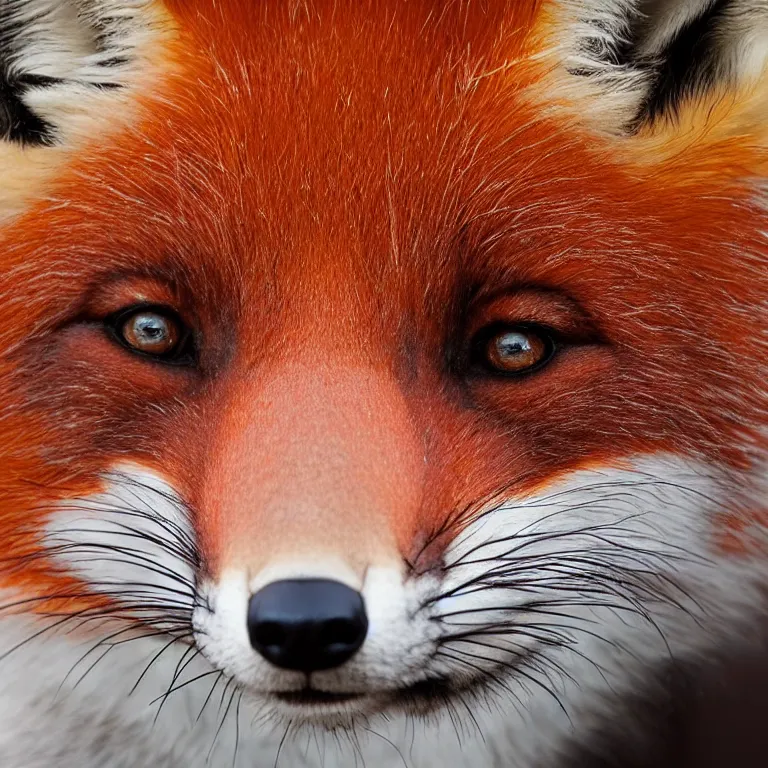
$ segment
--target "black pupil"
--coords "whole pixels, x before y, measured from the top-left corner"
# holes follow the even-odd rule
[[[168,333],[167,323],[164,318],[157,315],[142,315],[136,318],[134,327],[137,338],[153,344],[163,340],[167,337]]]
[[[529,339],[521,333],[505,333],[496,342],[498,353],[504,357],[513,357],[523,353],[527,353],[531,351],[531,345]]]

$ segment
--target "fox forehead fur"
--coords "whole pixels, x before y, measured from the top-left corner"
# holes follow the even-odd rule
[[[668,697],[669,670],[688,678],[719,657],[756,647],[768,583],[767,435],[768,327],[768,10],[758,0],[429,0],[262,2],[226,0],[6,0],[0,6],[0,564],[1,763],[8,766],[356,766],[569,768],[586,754],[605,755],[605,734],[622,733],[636,755],[650,755],[656,725],[635,716],[634,703]],[[341,666],[306,673],[275,667],[253,649],[246,625],[250,597],[276,580],[329,578],[361,593],[369,625],[359,652]],[[124,330],[138,311],[168,324],[184,353],[171,358],[136,349]],[[489,360],[507,337],[540,358],[523,370],[501,370]]]

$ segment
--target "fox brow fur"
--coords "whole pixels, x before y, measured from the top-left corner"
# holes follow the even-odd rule
[[[552,51],[560,66],[577,78],[589,80],[594,112],[606,130],[622,132],[672,110],[688,96],[724,85],[732,86],[758,78],[765,67],[768,45],[768,8],[759,0],[551,0],[549,12],[553,18]],[[136,72],[141,70],[143,52],[158,22],[152,0],[7,0],[0,8],[0,134],[11,140],[32,144],[49,144],[66,140],[67,111],[78,110],[77,99],[90,90],[105,92],[130,85]],[[563,88],[577,88],[573,82],[563,81]]]

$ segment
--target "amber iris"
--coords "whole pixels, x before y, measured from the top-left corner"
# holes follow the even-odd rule
[[[487,340],[485,351],[488,364],[494,369],[503,373],[520,373],[533,368],[542,363],[549,356],[549,346],[547,340],[533,330],[527,329],[504,329],[494,334]]]
[[[179,343],[181,336],[181,330],[177,321],[159,312],[150,310],[141,310],[127,317],[122,325],[121,332],[124,341],[129,347],[145,354],[157,356],[165,356],[173,354]]]

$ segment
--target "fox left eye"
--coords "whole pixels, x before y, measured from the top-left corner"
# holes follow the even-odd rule
[[[551,335],[543,328],[519,325],[494,325],[480,332],[473,343],[475,362],[493,373],[516,375],[534,371],[549,362],[555,352],[555,345]]]
[[[178,362],[188,345],[189,331],[179,317],[171,309],[152,307],[137,307],[120,312],[107,323],[113,333],[122,344],[133,351],[167,361]]]

